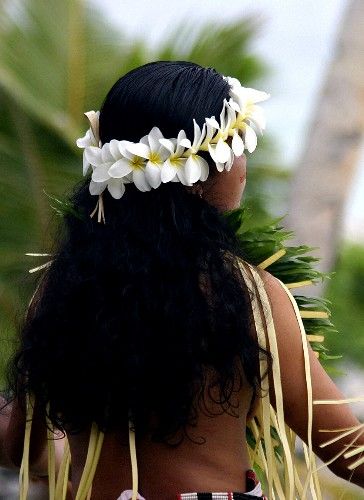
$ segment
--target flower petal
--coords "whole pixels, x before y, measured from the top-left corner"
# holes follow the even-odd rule
[[[244,152],[244,143],[242,139],[236,131],[233,136],[232,143],[232,149],[234,153],[234,155],[238,157],[242,155]]]
[[[92,174],[92,180],[95,182],[102,182],[110,180],[110,176],[108,172],[111,165],[110,163],[106,163],[95,168]]]
[[[215,152],[216,158],[219,163],[225,163],[230,157],[230,152],[231,150],[229,145],[224,141],[220,138],[217,143]]]
[[[264,130],[266,126],[266,122],[265,115],[263,110],[260,106],[254,105],[253,105],[249,113],[248,117],[251,122],[255,125],[260,133]]]
[[[208,147],[209,144],[212,138],[216,132],[216,129],[210,125],[211,124],[206,123],[206,134],[204,139],[201,145],[200,146]]]
[[[194,152],[197,153],[206,136],[206,123],[204,123],[201,130],[198,140],[197,141],[195,137],[193,148]]]
[[[181,156],[183,153],[185,149],[184,146],[181,145],[181,141],[185,139],[186,138],[186,134],[184,130],[180,130],[177,137],[177,145],[175,153],[177,157]]]
[[[238,103],[237,102],[232,99],[234,98],[230,98],[228,102],[230,107],[235,111],[239,113],[241,112],[241,109]]]
[[[216,153],[216,146],[215,144],[213,145],[209,143],[208,145],[208,149],[211,157],[213,160],[213,161],[217,162]]]
[[[153,151],[158,151],[158,150],[160,146],[159,139],[163,139],[163,135],[158,127],[153,127],[149,134],[148,135],[148,140],[150,148]]]
[[[180,144],[187,149],[191,148],[192,144],[191,146],[191,141],[187,138],[181,140]]]
[[[235,126],[236,120],[236,111],[230,106],[228,106],[227,109],[227,121],[226,128],[228,129]]]
[[[149,159],[150,153],[150,148],[145,144],[138,142],[140,143],[131,143],[125,147],[127,150],[134,155],[147,159]]]
[[[108,181],[100,182],[95,182],[92,180],[91,179],[89,186],[89,191],[91,195],[99,195],[103,192],[107,185]]]
[[[237,78],[229,76],[223,77],[226,80],[233,89],[235,88],[239,88],[241,87],[241,83],[240,82]]]
[[[159,187],[161,183],[161,168],[149,161],[146,165],[145,171],[145,175],[148,182],[151,186],[151,187],[156,188],[155,189]]]
[[[80,148],[84,148],[92,145],[95,146],[93,139],[94,139],[92,135],[91,137],[91,131],[92,130],[88,129],[85,135],[82,137],[76,140],[76,145]]]
[[[159,157],[162,165],[166,159],[170,157],[171,153],[162,145],[160,143],[159,149],[157,152]]]
[[[218,129],[217,130],[220,128],[220,124],[217,121],[213,115],[211,118],[206,118],[205,120],[208,125],[214,129]]]
[[[185,174],[184,169],[180,168],[178,168],[177,172],[177,176],[180,181],[183,185],[190,186],[192,185],[186,178]]]
[[[220,114],[220,129],[224,130],[225,128],[226,122],[225,124],[226,110],[228,106],[229,106],[227,101],[228,100],[224,99],[223,106],[222,110]]]
[[[245,143],[247,150],[248,148],[249,153],[251,153],[256,149],[257,143],[257,137],[255,132],[251,126],[247,125],[246,124],[245,133]]]
[[[130,173],[133,169],[131,165],[129,160],[123,158],[113,163],[109,170],[109,175],[114,178],[121,178],[125,176]]]
[[[254,103],[261,102],[266,100],[271,97],[268,93],[251,88],[246,88],[242,87],[245,91],[248,100],[253,102]]]
[[[114,178],[110,179],[107,185],[108,190],[111,195],[114,199],[120,199],[123,195],[125,191],[125,186],[121,179],[117,179]]]
[[[206,181],[208,177],[209,173],[209,166],[208,162],[204,159],[200,157],[198,157],[200,161],[201,171],[200,180],[202,181]]]
[[[224,167],[226,171],[230,171],[234,161],[234,155],[232,151],[231,150],[231,155],[229,159],[225,164],[225,167]]]
[[[197,155],[190,155],[187,159],[185,166],[184,172],[185,178],[188,183],[194,183],[198,181],[201,175],[201,165],[198,159]]]
[[[186,134],[184,130],[182,128],[178,133],[177,140],[177,144],[181,142],[182,140],[186,138]]]
[[[225,163],[215,162],[217,170],[219,171],[217,172],[223,172],[225,168]]]
[[[114,161],[120,159],[121,155],[121,152],[119,148],[119,141],[115,139],[112,139],[109,144],[109,149]]]
[[[95,145],[98,145],[99,139],[99,117],[100,113],[101,112],[97,111],[96,112],[92,110],[92,111],[85,112],[84,115],[86,116],[90,123],[90,127],[95,141]]]
[[[103,163],[109,162],[113,162],[115,161],[113,156],[110,150],[110,143],[106,143],[102,146],[101,151],[101,155]]]
[[[146,179],[145,170],[143,169],[137,168],[133,170],[133,181],[135,185],[140,191],[144,192],[146,191],[150,191],[151,188],[149,184]]]
[[[87,160],[91,165],[98,166],[102,164],[103,163],[101,149],[97,147],[93,146],[88,146],[90,147],[85,148],[85,155]]]
[[[192,147],[195,150],[198,143],[199,143],[201,136],[201,130],[195,119],[193,119],[194,129],[194,137]]]
[[[164,163],[161,170],[161,180],[164,184],[165,183],[169,182],[175,177],[177,170],[176,166],[171,163],[169,159],[167,159]]]
[[[159,139],[160,144],[162,144],[170,153],[174,153],[175,147],[172,141],[173,140],[167,139],[161,138],[163,139]]]
[[[88,161],[84,150],[83,155],[83,175],[85,176],[87,173],[91,165]]]
[[[134,155],[130,152],[128,150],[129,146],[135,143],[125,140],[120,140],[122,141],[118,141],[118,147],[120,152],[123,157],[130,159],[132,159]]]

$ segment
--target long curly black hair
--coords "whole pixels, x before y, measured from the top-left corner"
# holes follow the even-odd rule
[[[239,272],[236,260],[244,255],[224,217],[217,209],[179,183],[169,183],[149,192],[140,192],[130,183],[122,199],[116,201],[105,191],[104,198],[106,224],[101,224],[89,216],[95,206],[95,197],[89,195],[87,178],[69,197],[74,210],[65,216],[60,239],[51,266],[42,277],[22,329],[21,346],[12,363],[11,376],[14,393],[27,392],[34,394],[40,411],[47,415],[55,426],[68,432],[78,432],[94,422],[105,431],[122,427],[130,418],[139,434],[151,433],[154,439],[168,441],[196,423],[198,408],[210,392],[205,384],[212,384],[222,411],[229,411],[232,393],[240,388],[245,379],[254,390],[260,386],[259,365],[260,348],[253,331],[250,295]],[[166,137],[174,137],[183,128],[189,137],[193,137],[192,118],[202,125],[204,118],[220,114],[224,98],[229,98],[229,84],[214,70],[186,62],[154,62],[135,69],[118,80],[108,93],[100,111],[100,136],[103,144],[113,139],[137,141],[157,125]]]

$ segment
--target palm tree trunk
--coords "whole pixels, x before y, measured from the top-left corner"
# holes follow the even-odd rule
[[[286,224],[296,232],[296,243],[307,244],[319,248],[317,253],[322,259],[320,265],[322,272],[331,270],[335,260],[337,247],[341,233],[343,213],[357,163],[364,130],[364,36],[362,31],[364,24],[364,0],[351,0],[348,4],[332,61],[327,74],[325,82],[315,109],[313,120],[307,131],[304,151],[293,179],[288,220]]]

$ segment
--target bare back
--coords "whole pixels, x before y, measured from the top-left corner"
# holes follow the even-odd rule
[[[199,413],[197,426],[188,430],[190,439],[186,438],[177,446],[171,446],[146,438],[136,441],[139,477],[139,492],[149,500],[175,500],[178,493],[198,491],[245,491],[245,473],[250,467],[245,434],[246,420],[252,397],[252,389],[245,383],[239,392],[232,395],[232,406],[239,404],[238,417],[221,411],[221,405],[209,406],[209,413],[213,413],[217,416],[209,416],[203,412]],[[123,431],[106,434],[92,489],[92,499],[116,500],[122,491],[131,489],[132,480],[128,439],[128,429]],[[89,433],[69,436],[72,458],[72,487],[75,495],[85,463]]]

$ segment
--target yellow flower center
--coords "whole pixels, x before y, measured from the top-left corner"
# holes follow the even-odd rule
[[[152,163],[159,164],[162,162],[160,155],[156,152],[154,152],[152,151],[149,157],[149,159]]]
[[[171,157],[170,159],[170,163],[176,167],[180,168],[181,167],[183,166],[183,161],[178,157]]]
[[[131,164],[133,168],[138,169],[142,169],[144,166],[144,162],[143,158],[136,156],[134,156],[131,161]]]

